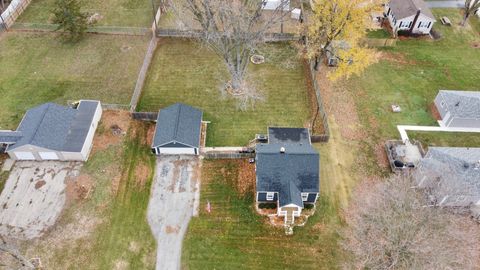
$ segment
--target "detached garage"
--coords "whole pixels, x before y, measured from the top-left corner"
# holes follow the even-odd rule
[[[82,100],[75,108],[67,107],[51,103],[47,103],[28,110],[16,131],[0,131],[0,143],[8,145],[6,151],[13,160],[49,160],[72,161],[87,161],[92,146],[94,134],[102,114],[102,109],[99,101]]]
[[[202,119],[203,114],[200,110],[184,104],[178,103],[161,110],[158,115],[155,133],[154,135],[152,147],[152,152],[157,155],[198,155],[200,143]]]

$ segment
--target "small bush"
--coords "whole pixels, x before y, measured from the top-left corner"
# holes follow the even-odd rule
[[[257,206],[261,209],[275,209],[277,208],[277,204],[275,203],[261,203]]]

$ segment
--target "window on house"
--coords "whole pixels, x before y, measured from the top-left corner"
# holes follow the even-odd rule
[[[389,8],[387,14],[387,16],[390,15],[391,12],[391,8]]]
[[[427,28],[430,28],[431,24],[431,22],[429,22],[427,26]]]
[[[422,26],[422,22],[420,21],[418,25],[418,28],[421,28]]]
[[[445,102],[443,100],[441,103],[441,107],[445,107]]]
[[[403,25],[403,21],[401,21],[399,25],[399,27],[400,29]]]
[[[408,25],[408,28],[411,28],[413,22],[411,20]]]
[[[308,199],[308,193],[303,193],[301,194],[302,198],[302,201],[307,201]]]
[[[267,192],[266,199],[268,201],[272,201],[274,198],[274,192]]]

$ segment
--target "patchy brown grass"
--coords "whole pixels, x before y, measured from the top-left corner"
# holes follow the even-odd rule
[[[236,183],[236,188],[239,193],[240,194],[244,196],[245,195],[249,193],[253,195],[254,191],[256,178],[255,168],[254,164],[250,164],[248,160],[242,160],[240,161],[239,162],[239,168],[238,177]]]
[[[142,163],[142,164],[137,165],[137,166],[135,169],[135,181],[136,185],[140,187],[140,188],[144,188],[147,181],[151,173],[151,171],[150,167]]]
[[[121,143],[124,137],[123,134],[116,134],[112,131],[112,127],[117,127],[124,132],[128,130],[132,121],[129,111],[116,111],[104,111],[98,128],[94,140],[94,142],[91,154],[92,155],[97,152],[107,149],[110,145],[117,145]]]

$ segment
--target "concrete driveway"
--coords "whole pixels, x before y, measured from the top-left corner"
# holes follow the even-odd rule
[[[465,5],[465,1],[459,1],[441,0],[439,1],[426,1],[427,6],[430,8],[463,8]]]
[[[156,269],[180,269],[181,263],[182,242],[191,217],[198,214],[199,193],[200,181],[200,170],[201,162],[198,157],[188,156],[162,156],[157,159],[156,174],[152,189],[151,196],[148,208],[148,220],[151,228],[157,241],[157,258]]]
[[[49,162],[24,161],[16,163],[10,174],[3,191],[0,196],[0,234],[10,237],[24,239],[30,239],[41,236],[43,232],[55,223],[62,210],[65,203],[66,197],[65,191],[66,185],[65,181],[67,177],[76,177],[79,173],[80,167],[80,163],[70,162]]]

